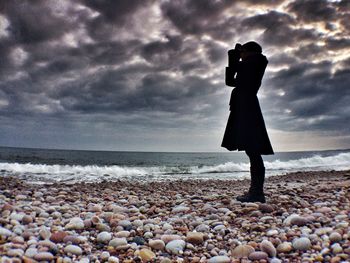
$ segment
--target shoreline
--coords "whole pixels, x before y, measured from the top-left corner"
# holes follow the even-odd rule
[[[1,262],[52,262],[186,262],[241,262],[255,262],[295,262],[347,262],[350,258],[350,171],[330,171],[298,172],[266,178],[265,188],[267,204],[252,203],[244,204],[235,201],[235,197],[248,189],[250,180],[183,180],[154,182],[122,181],[110,182],[65,184],[59,183],[35,185],[12,177],[0,177],[0,248]]]

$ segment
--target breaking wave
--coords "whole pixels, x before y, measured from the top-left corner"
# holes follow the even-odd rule
[[[5,176],[12,175],[34,182],[77,182],[81,181],[88,182],[96,182],[104,180],[134,179],[139,180],[159,180],[182,179],[208,179],[212,178],[221,179],[242,179],[248,177],[249,163],[239,163],[229,162],[217,165],[209,166],[156,166],[150,167],[134,166],[125,166],[111,165],[107,166],[89,165],[59,165],[37,164],[26,163],[26,164],[4,162],[0,164],[0,175]],[[285,161],[276,160],[272,161],[265,161],[265,164],[267,176],[282,174],[289,172],[315,170],[345,170],[350,169],[350,153],[339,153],[335,155],[323,157],[318,155],[311,157]]]

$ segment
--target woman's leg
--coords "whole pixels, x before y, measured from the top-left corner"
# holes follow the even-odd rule
[[[245,195],[237,197],[237,200],[243,202],[265,202],[265,200],[263,188],[265,176],[265,169],[264,165],[263,160],[260,154],[250,151],[245,151],[248,156],[250,160],[250,168],[251,182],[249,192]]]
[[[251,183],[250,191],[248,191],[252,194],[256,194],[259,195],[263,194],[263,188],[265,176],[265,169],[262,157],[259,153],[252,152],[250,151],[245,151],[248,156],[250,160]]]

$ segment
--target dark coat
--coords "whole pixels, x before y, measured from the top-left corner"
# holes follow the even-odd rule
[[[226,85],[235,87],[232,91],[230,101],[230,113],[227,124],[222,144],[221,146],[226,148],[230,151],[237,150],[241,151],[243,150],[267,155],[274,153],[267,133],[264,121],[257,96],[257,93],[261,85],[261,81],[265,71],[268,62],[265,56],[261,54],[257,54],[248,57],[246,60],[237,62],[226,69]]]

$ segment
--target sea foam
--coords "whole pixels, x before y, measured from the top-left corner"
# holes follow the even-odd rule
[[[240,162],[240,163],[229,162],[217,165],[209,166],[154,166],[150,167],[144,166],[127,166],[111,165],[107,166],[89,165],[53,165],[24,163],[26,164],[5,162],[0,164],[0,175],[5,176],[11,175],[31,181],[42,182],[96,182],[104,180],[132,179],[141,180],[162,180],[185,179],[208,179],[212,178],[221,179],[241,179],[249,177],[249,163]],[[265,161],[266,172],[267,176],[282,174],[289,172],[317,170],[345,170],[350,169],[350,153],[339,153],[334,155],[324,157],[317,155],[311,157],[285,161],[276,160],[272,161]]]

